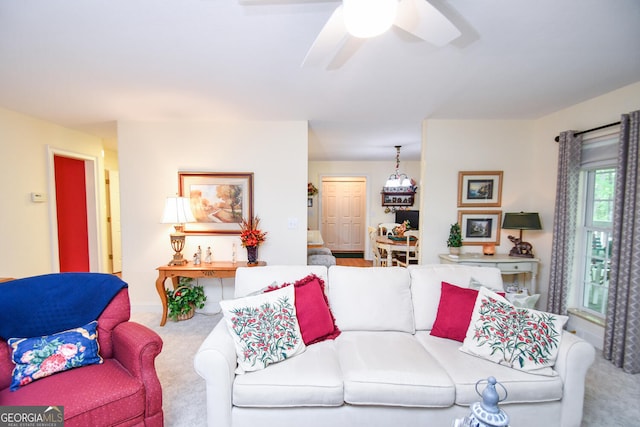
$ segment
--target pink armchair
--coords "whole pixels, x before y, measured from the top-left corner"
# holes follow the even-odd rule
[[[10,391],[11,376],[14,365],[11,359],[11,350],[4,336],[0,344],[0,406],[17,405],[64,406],[65,427],[108,426],[163,426],[162,395],[161,385],[155,370],[155,360],[162,348],[162,340],[155,332],[144,326],[130,321],[130,305],[128,291],[125,287],[118,291],[98,318],[98,341],[103,363],[75,368],[37,380],[14,391]]]

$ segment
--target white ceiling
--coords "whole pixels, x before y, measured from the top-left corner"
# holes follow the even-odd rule
[[[237,0],[0,0],[0,106],[114,140],[117,120],[310,120],[310,160],[394,160],[394,145],[402,145],[402,160],[419,159],[421,123],[424,118],[459,119],[534,119],[640,80],[640,0],[434,0],[430,1],[462,31],[462,36],[449,45],[439,49],[396,28],[376,38],[367,40],[340,69],[300,68],[304,56],[338,1],[275,0],[268,4],[242,4]]]

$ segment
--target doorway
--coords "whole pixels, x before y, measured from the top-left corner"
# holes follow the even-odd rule
[[[51,236],[52,272],[78,271],[101,271],[99,221],[97,158],[48,147],[49,165],[49,190],[52,200],[49,204],[50,210]]]
[[[107,218],[108,226],[107,231],[108,247],[110,248],[109,259],[111,264],[109,271],[112,273],[122,273],[122,267],[121,232],[120,205],[120,190],[119,170],[105,170],[107,190]]]
[[[365,247],[366,202],[366,177],[323,177],[321,193],[321,232],[326,246],[334,252],[364,253]]]

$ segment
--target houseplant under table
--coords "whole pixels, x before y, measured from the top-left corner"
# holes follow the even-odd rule
[[[167,300],[167,304],[169,312],[169,317],[175,321],[186,320],[194,316],[196,308],[202,309],[206,300],[206,296],[204,292],[203,286],[192,284],[194,278],[180,277],[179,282],[179,286],[174,290],[166,289]]]

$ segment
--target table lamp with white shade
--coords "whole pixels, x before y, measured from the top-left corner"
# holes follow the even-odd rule
[[[183,256],[181,252],[184,248],[185,242],[184,223],[196,222],[191,210],[190,203],[190,199],[186,197],[171,196],[166,199],[163,215],[161,223],[170,224],[174,224],[175,232],[170,234],[171,245],[174,252],[173,258],[168,265],[183,265],[187,264],[187,260]]]

